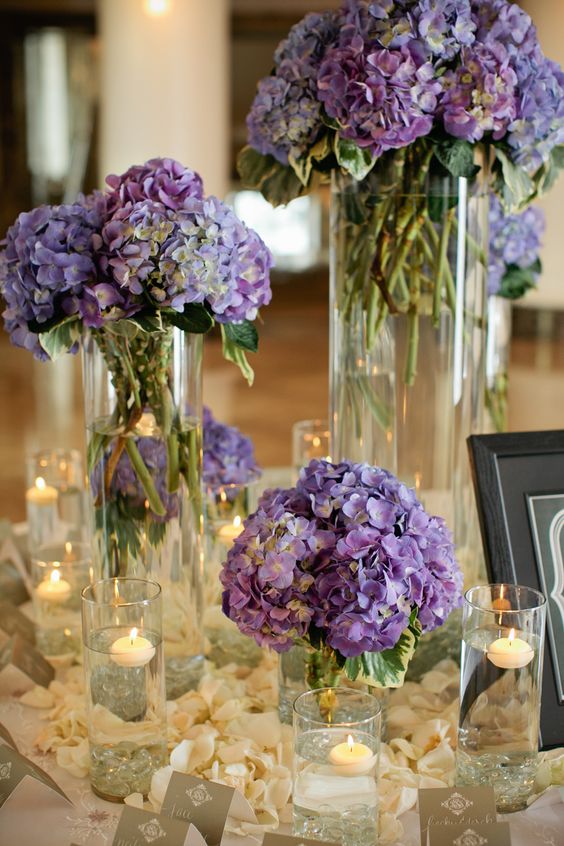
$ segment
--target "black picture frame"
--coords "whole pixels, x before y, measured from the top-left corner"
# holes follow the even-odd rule
[[[475,494],[488,576],[491,581],[525,585],[546,593],[553,568],[555,573],[560,566],[548,561],[547,544],[543,539],[549,515],[537,504],[541,498],[562,496],[562,501],[554,499],[555,519],[564,507],[564,430],[469,436],[467,440]],[[547,617],[547,632],[543,671],[540,737],[541,747],[547,749],[564,745],[564,616],[558,613],[552,598],[548,598]]]

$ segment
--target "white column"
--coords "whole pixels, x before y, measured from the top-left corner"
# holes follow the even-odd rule
[[[228,84],[229,38],[229,5],[227,0],[98,0],[98,23],[101,51],[101,70],[100,85],[101,119],[99,175],[101,183],[107,173],[121,173],[129,166],[156,156],[171,156],[199,172],[204,180],[206,191],[223,197],[228,187],[230,122]]]

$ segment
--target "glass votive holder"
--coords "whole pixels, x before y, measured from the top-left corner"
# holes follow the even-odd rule
[[[152,774],[166,763],[166,705],[162,623],[161,587],[155,582],[131,578],[118,578],[97,581],[82,591],[82,624],[90,754],[90,780],[93,792],[106,800],[119,802],[133,792],[148,796]]]
[[[26,505],[28,529],[28,547],[31,554],[35,553],[38,548],[46,544],[73,542],[87,542],[89,538],[88,523],[86,518],[84,494],[85,485],[83,465],[81,454],[76,450],[53,449],[35,453],[27,459],[27,478]]]
[[[344,846],[374,846],[377,839],[378,811],[378,765],[381,724],[381,706],[370,694],[345,688],[320,688],[305,692],[295,700],[293,712],[294,739],[293,776],[293,823],[295,836],[340,843]]]
[[[45,656],[57,656],[72,653],[78,656],[81,652],[81,592],[93,579],[91,548],[86,544],[67,541],[63,544],[44,545],[31,557],[31,566],[33,587],[32,598],[38,648]]]
[[[295,477],[299,476],[300,469],[314,459],[330,459],[330,432],[327,420],[317,419],[297,421],[292,428],[292,461]]]
[[[206,487],[206,552],[204,568],[204,628],[207,656],[219,667],[234,661],[240,664],[255,665],[260,660],[261,652],[254,640],[240,633],[235,624],[223,614],[221,606],[222,586],[220,580],[220,573],[228,552],[237,536],[241,533],[243,520],[256,509],[262,474],[257,472],[249,475],[245,482]]]
[[[498,812],[509,812],[525,808],[532,791],[537,770],[541,691],[546,603],[543,595],[532,588],[507,584],[494,584],[470,588],[464,596],[457,762],[457,784],[464,785],[488,784],[494,787]]]

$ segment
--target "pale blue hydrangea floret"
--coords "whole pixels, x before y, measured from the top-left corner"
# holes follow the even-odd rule
[[[221,487],[232,485],[243,485],[260,474],[260,469],[256,462],[253,443],[250,438],[242,434],[238,428],[224,424],[215,419],[210,409],[204,406],[203,427],[203,478],[205,487],[215,490]]]
[[[221,576],[224,612],[237,623],[241,631],[255,638],[258,643],[282,652],[290,648],[297,638],[306,638],[311,624],[323,631],[328,645],[347,657],[394,647],[415,609],[425,632],[443,624],[451,610],[461,603],[462,576],[455,559],[451,536],[442,519],[427,514],[412,491],[387,471],[361,463],[313,461],[302,470],[295,489],[266,491],[259,503],[258,510],[245,521],[243,530],[230,551]]]
[[[490,197],[489,231],[490,237],[488,275],[488,295],[495,295],[500,291],[502,280],[511,265],[524,269],[532,267],[538,259],[545,228],[545,215],[539,207],[531,206],[520,213],[505,215],[500,202],[494,194]]]

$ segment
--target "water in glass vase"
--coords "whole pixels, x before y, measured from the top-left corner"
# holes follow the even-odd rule
[[[119,639],[127,641],[130,631],[122,626],[115,626],[93,632],[84,648],[85,671],[89,680],[89,738],[91,767],[90,776],[92,788],[96,794],[111,801],[121,801],[132,792],[148,794],[153,773],[166,763],[166,710],[163,685],[162,649],[158,648],[158,639],[149,631],[143,630],[142,635],[146,640],[145,651],[116,654],[114,646]]]
[[[201,422],[188,418],[176,423],[168,437],[164,437],[152,413],[147,410],[130,432],[112,426],[112,418],[98,419],[90,430],[89,447],[90,484],[94,506],[94,549],[100,571],[106,576],[125,575],[129,577],[153,578],[161,585],[166,611],[163,621],[163,635],[166,667],[167,697],[175,698],[197,685],[203,671],[202,612],[202,552],[201,548],[202,498],[200,486]],[[171,454],[175,456],[174,468],[171,473]],[[97,450],[97,460],[93,461],[90,454]]]
[[[531,648],[532,656],[524,651],[521,658],[509,648],[509,652],[502,651],[499,655],[492,651],[492,645],[503,639],[502,647],[507,645],[507,631],[495,626],[486,626],[469,632],[462,640],[462,660],[461,699],[457,756],[457,783],[465,785],[488,784],[494,787],[498,812],[509,812],[524,808],[532,791],[538,763],[539,707],[538,663],[541,658],[539,639],[531,633],[515,632],[515,637]]]
[[[374,736],[360,732],[355,732],[354,743],[363,744],[366,749],[366,757],[352,764],[335,764],[331,757],[337,745],[347,743],[346,731],[337,728],[306,731],[297,737],[294,761],[295,771],[293,801],[293,815],[294,833],[299,836],[342,844],[346,846],[375,846],[377,834],[378,802],[377,787],[377,750]]]

